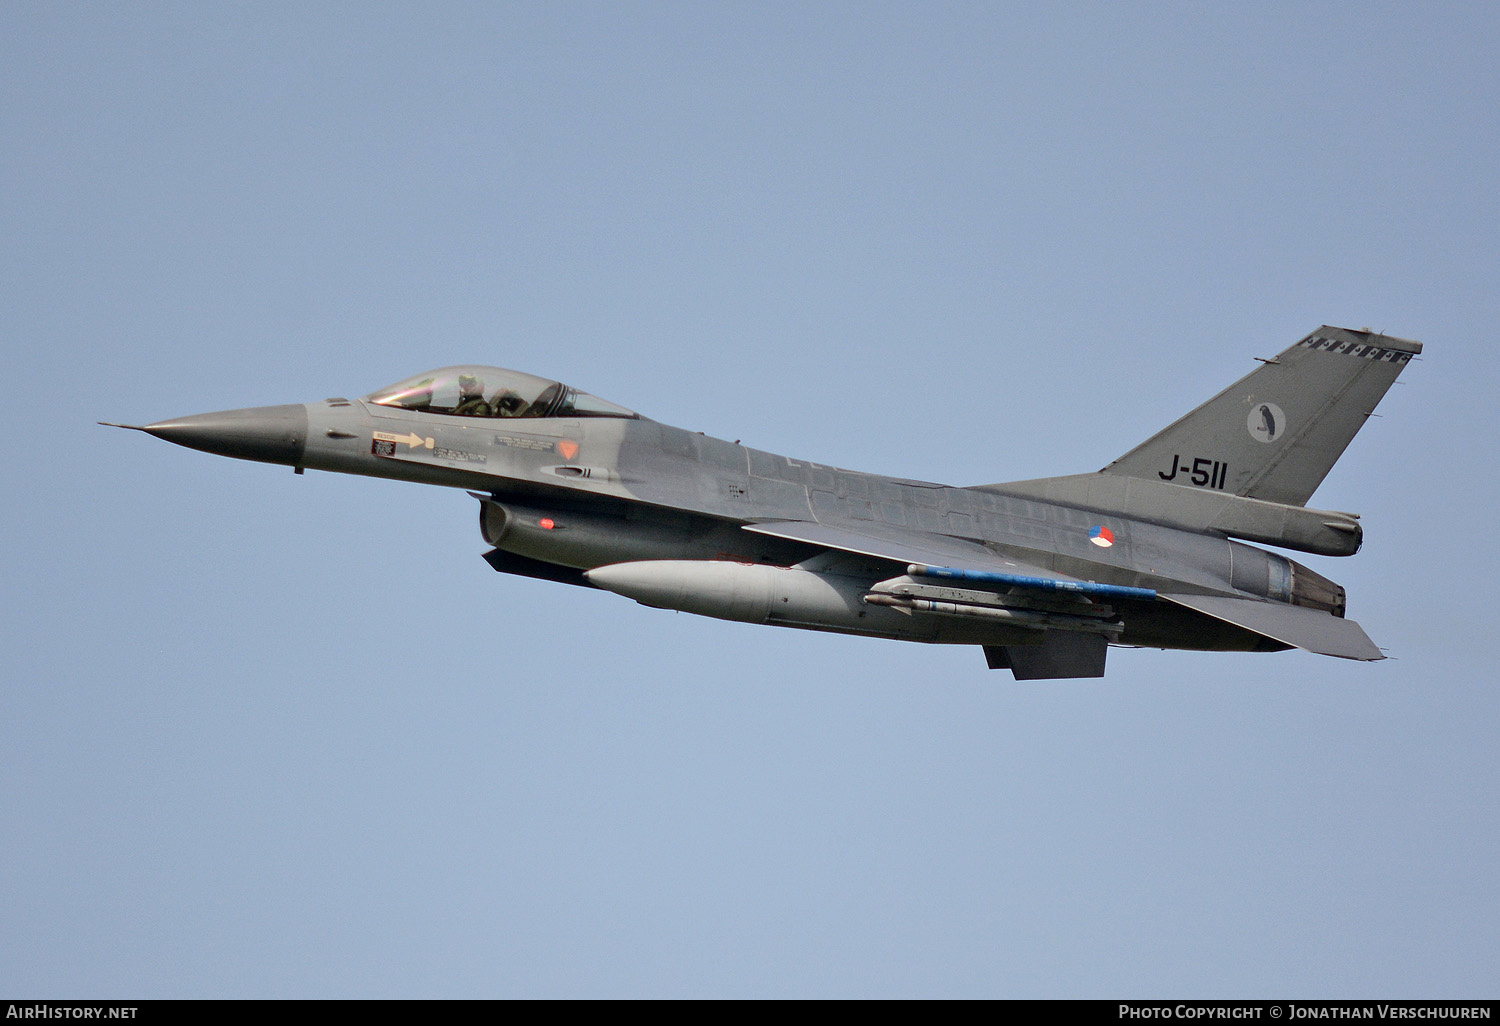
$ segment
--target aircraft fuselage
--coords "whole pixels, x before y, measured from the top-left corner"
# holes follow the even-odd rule
[[[177,444],[244,459],[466,489],[478,498],[488,561],[498,571],[609,590],[648,605],[734,620],[937,643],[982,645],[990,664],[1027,680],[1102,675],[1107,645],[1270,652],[1291,647],[1363,661],[1384,658],[1357,623],[1345,619],[1345,589],[1291,559],[1246,542],[1264,542],[1329,556],[1358,552],[1364,533],[1355,515],[1304,505],[1400,371],[1423,347],[1408,340],[1324,326],[1097,473],[968,487],[867,474],[773,454],[655,421],[562,383],[496,367],[458,366],[426,372],[364,397],[196,415],[141,428]]]

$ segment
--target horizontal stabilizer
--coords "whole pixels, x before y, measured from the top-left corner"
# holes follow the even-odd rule
[[[1283,643],[1314,653],[1364,661],[1380,660],[1386,658],[1356,622],[1334,616],[1327,612],[1300,606],[1234,597],[1202,595],[1165,595],[1161,598]]]

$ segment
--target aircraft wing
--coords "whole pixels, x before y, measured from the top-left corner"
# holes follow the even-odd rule
[[[907,564],[974,572],[976,577],[1000,578],[1013,585],[1036,591],[1082,591],[1093,586],[1072,577],[998,555],[978,543],[871,523],[858,528],[805,521],[769,521],[744,524],[745,530]],[[1370,661],[1386,658],[1357,623],[1316,609],[1254,599],[1219,595],[1143,593],[1139,597],[1155,597],[1246,629],[1291,646],[1319,654]]]
[[[960,539],[874,524],[857,529],[805,521],[769,521],[744,525],[745,530],[820,545],[836,550],[905,563],[909,574],[956,582],[961,587],[965,582],[983,588],[999,587],[1055,595],[1155,601],[1158,593],[1152,589],[1096,583],[1043,568],[995,553],[981,545]]]
[[[1357,622],[1305,607],[1230,596],[1161,594],[1161,598],[1292,646],[1315,653],[1366,661],[1372,661],[1386,658]]]
[[[972,571],[995,572],[1071,581],[1075,579],[998,555],[980,544],[959,539],[870,523],[857,529],[808,521],[762,521],[743,525],[745,530],[907,564],[916,564]]]

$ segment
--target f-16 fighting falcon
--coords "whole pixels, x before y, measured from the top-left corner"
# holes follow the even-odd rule
[[[1008,668],[1018,680],[1101,677],[1109,646],[1267,652],[1294,648],[1361,661],[1384,658],[1357,623],[1345,617],[1345,588],[1290,559],[1247,542],[1331,556],[1357,553],[1363,537],[1358,515],[1308,508],[1307,502],[1421,343],[1374,333],[1323,326],[1098,472],[964,488],[856,472],[764,452],[658,422],[560,382],[488,366],[446,367],[417,375],[363,397],[200,414],[130,428],[188,447],[235,458],[468,489],[478,501],[487,562],[503,573],[607,590],[650,606],[738,621],[932,643],[980,646],[990,668]]]

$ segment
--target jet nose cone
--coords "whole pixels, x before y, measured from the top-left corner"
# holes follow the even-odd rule
[[[281,464],[300,465],[304,459],[308,425],[307,409],[302,405],[282,405],[203,414],[171,419],[148,425],[140,429],[159,438],[187,447],[230,457]]]

